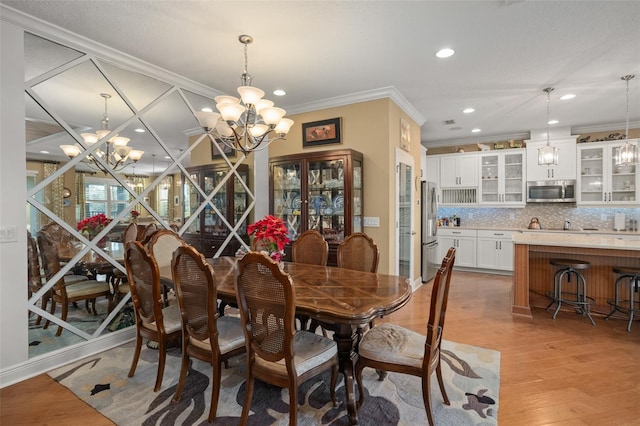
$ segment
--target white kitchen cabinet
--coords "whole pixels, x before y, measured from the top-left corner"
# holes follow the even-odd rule
[[[499,230],[477,230],[477,267],[480,268],[500,270],[513,271],[514,247],[512,240],[512,232]]]
[[[436,182],[436,201],[439,205],[442,202],[440,186],[440,178],[439,173],[440,167],[440,156],[434,155],[426,156],[426,167],[425,174],[426,178],[425,180],[429,182]]]
[[[478,160],[477,154],[468,154],[464,155],[458,154],[444,155],[440,156],[440,178],[439,183],[441,188],[451,188],[474,187],[478,187]]]
[[[476,268],[476,251],[477,231],[457,228],[438,228],[438,236],[439,258],[443,259],[449,248],[456,247],[456,257],[454,266]]]
[[[526,202],[525,191],[525,178],[526,174],[525,163],[525,149],[514,149],[498,152],[493,150],[491,153],[481,154],[479,158],[480,168],[480,189],[479,204],[484,205],[490,205],[524,207]]]
[[[615,161],[616,149],[624,144],[621,140],[616,142],[592,143],[579,144],[578,149],[578,161],[580,176],[577,182],[577,195],[576,200],[578,205],[637,206],[640,199],[640,180],[636,165],[616,166]],[[638,144],[637,139],[631,143]]]
[[[559,148],[558,165],[548,166],[542,166],[538,164],[538,149],[546,145],[547,141],[531,141],[527,142],[526,147],[527,167],[526,171],[527,181],[564,180],[574,180],[577,178],[576,167],[576,139],[567,139],[565,140],[551,140],[551,146]]]

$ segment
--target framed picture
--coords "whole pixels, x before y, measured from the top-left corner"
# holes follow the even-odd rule
[[[302,124],[303,147],[310,147],[318,145],[341,143],[341,118],[330,119]]]
[[[220,149],[224,152],[227,157],[231,158],[236,156],[236,151],[225,144],[221,142],[218,143]],[[212,161],[214,159],[216,159],[223,158],[221,153],[217,146],[216,145],[212,139],[211,144]]]
[[[150,197],[145,196],[143,199],[144,203],[146,203],[148,205],[150,202]]]
[[[179,206],[180,202],[180,200],[179,196],[174,196],[174,206]]]
[[[410,135],[411,128],[410,127],[410,123],[401,118],[400,121],[400,147],[404,150],[409,152],[411,148]]]

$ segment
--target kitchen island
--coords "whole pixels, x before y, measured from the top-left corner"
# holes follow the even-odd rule
[[[592,314],[607,314],[611,309],[606,300],[614,299],[614,285],[615,277],[612,271],[613,266],[629,266],[640,267],[640,238],[629,238],[625,239],[607,236],[554,233],[539,233],[526,232],[513,234],[514,250],[514,262],[512,315],[532,317],[531,307],[545,308],[551,300],[545,295],[553,290],[553,280],[555,269],[549,263],[550,258],[572,258],[591,262],[591,267],[583,272],[587,283],[587,295],[595,300],[591,310]]]

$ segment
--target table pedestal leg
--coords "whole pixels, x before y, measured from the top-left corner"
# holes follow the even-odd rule
[[[334,327],[334,340],[337,342],[340,371],[344,374],[345,382],[346,403],[349,416],[349,423],[353,425],[358,423],[355,399],[354,376],[354,366],[357,360],[357,353],[355,349],[358,337],[357,332],[357,327],[347,324],[336,324]]]

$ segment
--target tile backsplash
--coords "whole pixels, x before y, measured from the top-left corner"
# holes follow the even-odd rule
[[[570,221],[573,228],[595,228],[601,230],[613,230],[615,213],[622,213],[626,215],[627,227],[630,219],[640,220],[640,206],[636,208],[589,208],[577,207],[573,204],[551,203],[543,203],[539,204],[527,204],[525,208],[445,207],[438,207],[438,218],[455,216],[460,217],[461,227],[496,228],[526,228],[532,217],[537,217],[543,229],[561,229],[566,220]]]

